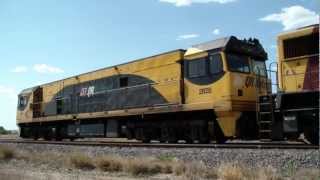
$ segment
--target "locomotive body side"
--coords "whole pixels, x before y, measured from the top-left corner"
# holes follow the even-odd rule
[[[183,51],[175,51],[158,56],[149,58],[143,60],[95,71],[59,81],[53,82],[32,89],[43,89],[40,95],[42,100],[38,102],[34,102],[30,107],[31,110],[35,110],[35,105],[40,103],[39,114],[33,114],[32,120],[21,117],[19,112],[18,116],[18,123],[31,122],[71,119],[70,116],[76,116],[82,114],[89,113],[94,117],[94,113],[98,112],[133,108],[150,106],[162,104],[181,104],[180,87],[180,64],[176,62],[181,60]],[[148,92],[151,94],[140,94],[139,88],[145,88],[144,93]],[[126,101],[129,97],[132,104]],[[36,96],[34,90],[32,96]],[[165,71],[168,73],[163,73]]]
[[[78,121],[117,116],[128,116],[134,114],[141,114],[149,107],[171,104],[181,104],[180,86],[181,72],[181,61],[184,53],[183,49],[174,51],[162,54],[120,65],[91,72],[32,88],[29,94],[31,98],[25,106],[27,110],[21,111],[18,107],[17,118],[17,124],[22,128],[22,135],[30,136],[33,132],[28,132],[32,129],[36,129],[43,123],[52,124],[57,123],[63,126],[69,126],[66,124],[73,124]],[[24,96],[22,91],[19,97]],[[135,111],[130,109],[138,109]],[[25,117],[28,113],[28,118]]]
[[[35,87],[29,93],[30,101],[25,105],[29,112],[28,119],[25,112],[18,109],[17,120],[22,138],[37,138],[53,139],[92,137],[121,137],[132,138],[148,142],[152,139],[161,141],[175,142],[180,139],[189,142],[198,141],[204,143],[214,140],[218,142],[223,142],[228,139],[236,138],[257,139],[258,126],[255,116],[257,95],[269,91],[265,62],[267,55],[258,40],[240,40],[231,36],[195,46],[186,51],[178,50],[103,69]],[[24,97],[23,93],[18,97]]]

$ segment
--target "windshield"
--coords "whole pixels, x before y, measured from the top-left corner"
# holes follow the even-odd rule
[[[266,67],[265,62],[263,61],[252,60],[252,62],[253,68],[252,66],[253,71],[256,75],[265,76],[267,76]]]
[[[250,71],[249,64],[249,60],[247,56],[231,54],[227,54],[227,57],[228,67],[230,71],[238,72],[249,73]]]

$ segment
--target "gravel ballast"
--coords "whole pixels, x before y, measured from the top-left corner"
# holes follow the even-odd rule
[[[61,154],[74,153],[74,152],[86,154],[90,157],[96,157],[104,155],[116,155],[124,157],[133,157],[137,158],[154,157],[173,157],[179,160],[185,161],[186,163],[191,162],[201,162],[210,167],[216,167],[224,163],[235,163],[254,168],[259,167],[266,167],[270,166],[277,169],[282,170],[290,168],[296,169],[303,168],[313,168],[320,169],[320,149],[301,149],[297,150],[293,149],[232,149],[198,148],[153,148],[131,147],[106,147],[84,146],[56,145],[34,144],[24,144],[6,143],[2,145],[5,145],[19,152],[28,152],[33,154],[42,153],[54,153]]]

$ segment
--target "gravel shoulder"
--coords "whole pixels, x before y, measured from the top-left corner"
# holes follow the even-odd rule
[[[195,162],[202,162],[206,167],[217,168],[223,164],[232,163],[247,167],[249,169],[271,167],[285,176],[290,175],[298,171],[307,169],[320,172],[320,150],[303,150],[281,149],[214,149],[204,148],[200,149],[190,148],[179,149],[171,148],[136,148],[132,147],[128,148],[120,147],[99,147],[77,146],[26,144],[18,144],[9,143],[5,144],[1,144],[13,149],[18,153],[23,154],[28,154],[35,156],[46,154],[48,159],[53,159],[53,163],[48,164],[41,161],[37,163],[33,163],[18,159],[14,159],[8,162],[0,161],[0,177],[7,177],[4,179],[12,180],[25,179],[29,180],[56,179],[91,179],[95,180],[106,179],[129,179],[178,179],[172,174],[161,174],[144,177],[145,176],[134,177],[122,172],[114,173],[103,172],[99,170],[86,171],[69,168],[66,168],[60,164],[67,162],[58,157],[77,153],[81,153],[91,158],[95,158],[105,156],[118,156],[128,158],[137,158],[144,159],[149,157],[153,158],[170,157],[188,164]],[[320,178],[320,173],[315,175]]]

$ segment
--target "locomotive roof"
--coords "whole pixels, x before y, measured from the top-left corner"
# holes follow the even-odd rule
[[[201,50],[204,51],[215,49],[219,49],[225,47],[229,41],[231,37],[232,36],[227,36],[229,37],[225,37],[214,40],[199,44],[191,46],[193,47],[191,48],[196,48]]]
[[[256,58],[258,60],[266,60],[267,58],[267,54],[264,49],[260,43],[258,39],[252,39],[252,38],[241,40],[238,39],[234,36],[228,36],[226,37],[221,38],[211,41],[210,41],[192,46],[192,49],[197,49],[203,51],[208,51],[220,49],[227,52],[232,52],[244,54],[249,55]]]
[[[22,90],[19,94],[21,95],[24,95],[32,93],[38,86],[33,87]]]
[[[105,67],[91,71],[79,74],[65,78],[50,82],[42,84],[37,85],[30,88],[24,89],[18,94],[20,95],[27,94],[34,91],[36,89],[41,86],[49,85],[50,84],[65,80],[79,76],[87,74],[92,73],[103,70],[110,68],[111,68],[115,67],[132,63],[141,61],[158,56],[167,54],[175,52],[184,52],[187,50],[181,49],[177,49],[175,50],[169,51],[146,57],[135,60],[134,60],[119,64],[106,67]]]
[[[294,32],[300,31],[311,28],[319,28],[319,24],[314,24],[306,26],[305,26],[289,30],[285,31],[280,33],[279,35],[283,35]]]

